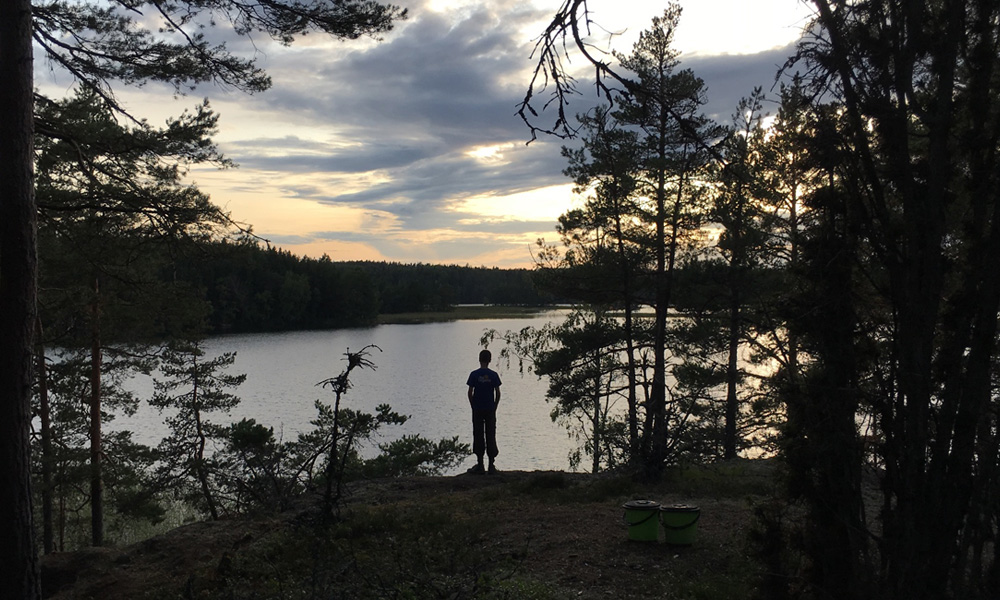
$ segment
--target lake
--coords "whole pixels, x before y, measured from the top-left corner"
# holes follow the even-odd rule
[[[234,391],[242,402],[228,415],[209,415],[208,420],[222,424],[248,417],[272,428],[287,441],[308,429],[315,414],[314,400],[333,402],[333,394],[316,383],[341,373],[346,368],[345,351],[357,351],[370,344],[378,346],[369,357],[377,368],[352,371],[352,388],[342,399],[342,406],[371,413],[378,404],[389,404],[396,412],[411,417],[403,426],[386,427],[381,441],[388,441],[405,434],[419,434],[431,440],[456,436],[471,446],[471,417],[465,384],[468,374],[478,366],[479,341],[485,329],[518,330],[527,326],[541,326],[551,319],[561,319],[566,311],[548,311],[529,317],[416,324],[397,324],[342,330],[230,335],[209,338],[202,346],[210,358],[225,352],[237,352],[231,374],[246,373],[246,382]],[[502,470],[568,470],[568,454],[575,446],[565,429],[551,422],[549,405],[544,398],[548,381],[529,374],[519,375],[516,364],[506,367],[495,359],[491,366],[502,376],[502,398],[498,413],[498,467]],[[145,405],[132,417],[119,416],[107,429],[133,431],[136,442],[154,445],[167,432],[159,413]],[[152,394],[152,378],[139,377],[128,385],[144,399]],[[461,472],[475,463],[472,456],[452,472]]]

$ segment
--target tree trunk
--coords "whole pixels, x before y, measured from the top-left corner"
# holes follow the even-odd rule
[[[862,566],[866,543],[861,492],[861,455],[855,420],[859,403],[857,388],[857,368],[854,348],[857,323],[852,287],[855,252],[850,234],[845,229],[844,201],[830,189],[822,195],[827,201],[817,238],[810,243],[810,279],[815,284],[809,295],[815,308],[797,327],[808,333],[818,358],[817,363],[803,379],[803,385],[790,390],[788,401],[788,422],[791,435],[786,441],[791,484],[794,494],[802,496],[808,505],[809,519],[803,540],[810,567],[810,582],[816,587],[820,597],[847,600],[871,597],[867,574]]]
[[[43,548],[45,555],[54,551],[53,511],[53,487],[52,466],[54,459],[52,448],[51,413],[48,392],[48,385],[47,368],[44,344],[40,341],[43,339],[41,319],[38,317],[36,331],[38,342],[36,352],[36,376],[38,384],[39,412],[41,432],[42,506],[43,532]]]
[[[198,442],[196,454],[194,458],[196,474],[212,520],[219,520],[219,513],[217,504],[211,490],[208,471],[205,462],[205,451],[207,443],[207,439],[202,422],[199,397],[199,374],[197,360],[197,354],[192,354],[193,387],[192,392],[192,411],[196,427],[196,433]]]
[[[33,145],[33,88],[31,35],[32,29],[30,0],[4,0],[0,5],[0,161],[0,335],[4,348],[0,355],[0,557],[0,588],[5,596],[22,600],[35,600],[41,596],[36,550],[33,539],[33,521],[30,469],[31,378],[37,289],[36,220],[32,175]]]
[[[340,500],[340,480],[336,481],[336,494],[335,491],[335,479],[337,474],[338,454],[338,449],[340,405],[342,390],[335,391],[334,415],[333,426],[331,436],[331,444],[326,472],[326,483],[324,495],[324,512],[326,516],[332,515],[335,504]]]
[[[90,392],[90,487],[91,512],[92,545],[97,547],[104,545],[102,461],[101,392],[102,356],[101,352],[100,311],[100,294],[98,278],[94,279],[94,297],[91,309],[91,359]]]
[[[666,354],[665,345],[669,295],[667,281],[668,276],[666,254],[666,205],[665,173],[661,170],[657,175],[658,179],[656,194],[656,268],[654,276],[655,288],[653,355],[653,378],[645,429],[644,442],[649,449],[645,453],[647,474],[654,475],[659,473],[666,457],[668,435],[666,419]]]
[[[738,290],[734,290],[730,309],[728,339],[728,358],[726,374],[727,393],[725,408],[725,423],[723,455],[725,459],[736,458],[738,447],[737,423],[739,414],[739,398],[738,394],[739,372],[738,360],[739,356],[740,326],[740,311]]]
[[[662,170],[658,173],[656,229],[657,261],[655,283],[654,364],[650,407],[646,422],[652,424],[643,435],[652,439],[646,462],[646,469],[649,474],[656,474],[661,471],[668,452],[669,433],[668,429],[666,403],[666,329],[679,236],[681,204],[685,186],[685,173],[681,173],[673,206],[669,216],[671,231],[669,239],[666,234],[668,217],[666,205],[666,172]],[[661,144],[661,156],[666,157],[665,145]]]
[[[738,446],[738,428],[739,406],[738,386],[740,381],[739,353],[742,323],[742,305],[743,297],[741,293],[745,280],[743,276],[745,271],[744,266],[748,261],[743,232],[748,228],[746,212],[743,208],[744,182],[738,182],[734,196],[735,212],[730,216],[732,224],[729,231],[732,241],[730,262],[728,271],[729,299],[726,382],[727,394],[725,408],[724,443],[723,454],[725,459],[736,459]]]
[[[634,460],[638,458],[640,449],[638,421],[637,375],[635,352],[632,277],[632,266],[627,257],[621,218],[622,210],[620,200],[616,195],[614,215],[616,243],[620,261],[620,269],[622,276],[622,293],[624,313],[624,320],[623,324],[626,347],[628,390],[628,422],[630,457]]]
[[[600,470],[600,464],[602,453],[602,444],[604,443],[602,409],[601,411],[602,382],[601,349],[597,348],[594,352],[595,370],[595,375],[593,383],[592,402],[593,417],[592,418],[592,443],[593,447],[592,462],[592,473],[598,473]],[[597,319],[598,323],[602,317],[597,315]]]

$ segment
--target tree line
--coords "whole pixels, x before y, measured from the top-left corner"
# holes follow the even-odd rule
[[[301,257],[266,245],[250,236],[242,236],[237,239],[202,244],[193,250],[198,259],[173,265],[166,275],[202,291],[209,310],[206,320],[206,333],[233,333],[369,326],[376,323],[378,315],[452,310],[457,304],[543,305],[550,297],[538,292],[529,269],[505,269],[451,265],[409,264],[374,261],[332,261],[327,255],[320,258]]]
[[[102,234],[99,240],[90,240],[100,257],[87,258],[91,250],[50,231],[43,221],[40,248],[41,275],[40,318],[51,332],[61,331],[60,337],[47,337],[50,344],[79,344],[81,337],[72,333],[84,322],[81,315],[89,309],[84,297],[102,289],[102,311],[109,315],[108,341],[149,340],[194,332],[202,335],[373,326],[380,314],[450,311],[458,304],[497,304],[531,306],[547,304],[550,297],[537,289],[530,270],[365,261],[355,262],[297,256],[288,251],[274,248],[251,235],[239,234],[230,239],[191,241],[160,247],[146,243],[127,270],[122,266],[115,271],[107,260],[112,243],[128,243]],[[97,271],[93,261],[103,261]]]
[[[555,303],[558,299],[536,287],[532,270],[523,268],[503,269],[495,267],[476,267],[452,265],[411,264],[371,261],[346,261],[338,264],[359,269],[367,274],[375,283],[379,292],[381,312],[386,314],[428,311],[446,311],[459,304],[507,305],[520,306],[540,306]]]

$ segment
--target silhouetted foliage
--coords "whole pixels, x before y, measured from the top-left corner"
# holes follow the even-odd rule
[[[201,290],[212,309],[206,326],[209,333],[277,331],[309,329],[324,329],[374,324],[379,308],[378,291],[364,271],[324,259],[314,259],[296,256],[287,251],[262,247],[254,238],[244,237],[235,241],[224,241],[200,246],[200,259],[178,266],[174,274]]]
[[[164,379],[155,379],[155,393],[148,403],[160,412],[169,411],[164,420],[170,432],[159,444],[157,478],[167,488],[177,490],[194,505],[204,508],[214,521],[221,516],[219,493],[214,484],[215,475],[221,468],[220,463],[214,455],[214,444],[224,439],[228,431],[227,427],[208,420],[216,414],[225,415],[241,401],[232,391],[246,380],[245,374],[233,375],[222,372],[235,362],[235,353],[225,353],[214,358],[206,358],[199,343],[171,345],[163,354],[160,366]]]
[[[408,312],[447,311],[457,304],[542,305],[548,298],[536,290],[530,270],[438,265],[356,261],[335,262],[324,256],[319,259],[296,256],[287,251],[264,246],[249,236],[236,240],[202,245],[200,260],[177,266],[170,274],[202,290],[212,308],[207,331],[214,333],[323,329],[374,325],[378,315]]]
[[[366,261],[354,262],[349,261],[341,264],[360,268],[371,278],[378,290],[381,301],[381,313],[388,314],[398,313],[447,310],[457,304],[515,305],[536,306],[552,303],[552,297],[539,291],[534,284],[531,269],[506,269],[449,265],[411,264]]]

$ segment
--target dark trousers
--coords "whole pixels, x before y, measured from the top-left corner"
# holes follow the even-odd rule
[[[473,409],[472,413],[473,429],[473,451],[481,463],[485,452],[491,460],[498,455],[498,450],[496,440],[496,413],[495,409],[489,409],[479,410]]]

